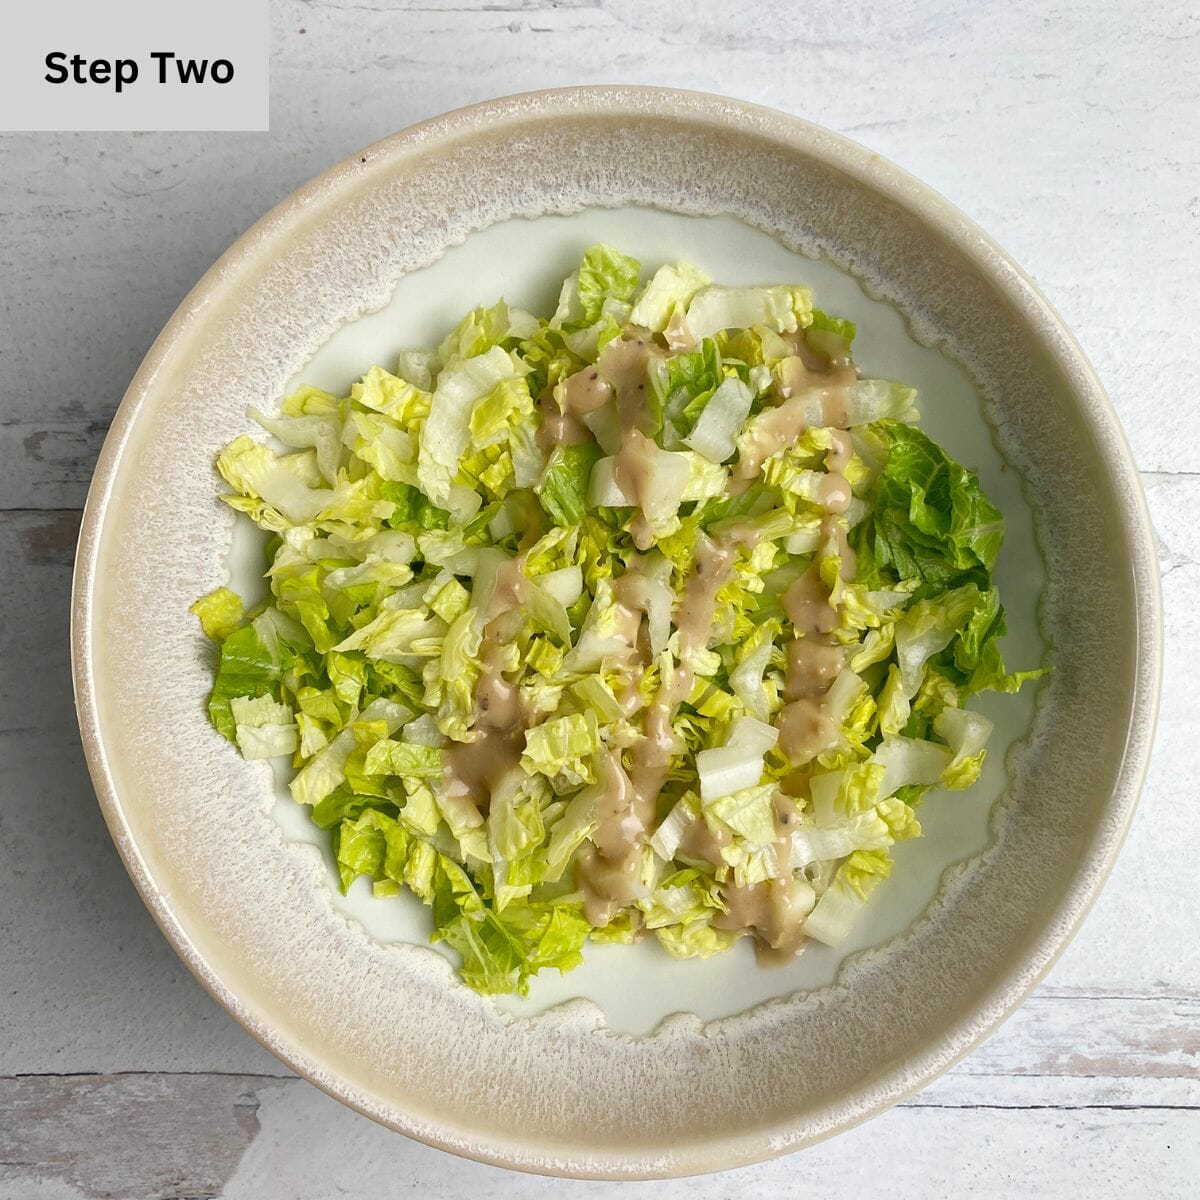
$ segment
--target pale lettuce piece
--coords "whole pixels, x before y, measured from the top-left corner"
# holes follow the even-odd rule
[[[418,389],[431,393],[434,386],[434,380],[440,365],[436,350],[411,349],[400,352],[397,359],[396,376]]]
[[[787,535],[784,544],[787,554],[796,556],[808,554],[818,549],[821,541],[820,525],[819,521],[815,520],[810,523],[804,525]]]
[[[947,706],[934,720],[934,731],[950,746],[954,757],[943,770],[939,780],[947,787],[956,790],[968,787],[977,781],[986,753],[986,744],[994,727],[992,721],[983,714],[970,710]]]
[[[457,846],[458,854],[465,860],[474,860],[481,863],[492,863],[488,833],[485,819],[476,806],[467,799],[449,794],[440,780],[434,779],[426,781],[438,812],[448,829]]]
[[[413,658],[427,657],[427,649],[419,643],[440,642],[448,630],[448,623],[425,608],[404,610],[383,610],[372,620],[336,645],[334,649],[341,653],[360,650],[370,658],[396,663],[410,663]]]
[[[732,724],[729,736],[724,746],[699,752],[696,756],[696,767],[700,782],[701,799],[708,812],[709,803],[744,789],[752,789],[760,782],[764,767],[764,756],[778,741],[779,731],[771,726],[751,717],[739,717]]]
[[[552,827],[547,845],[545,882],[555,883],[561,879],[575,852],[597,827],[597,800],[599,793],[598,786],[584,789],[571,799],[556,824]]]
[[[298,729],[292,708],[265,695],[257,698],[235,697],[230,700],[230,707],[236,729],[236,740],[243,757],[249,760],[270,758],[294,753],[298,745]]]
[[[189,611],[198,617],[205,635],[218,643],[223,642],[244,620],[244,607],[241,597],[228,588],[222,586],[209,593],[192,604]]]
[[[626,493],[616,481],[614,468],[616,461],[615,457],[605,457],[596,462],[590,478],[588,502],[591,507],[611,507],[634,506],[634,499]]]
[[[890,875],[892,862],[887,850],[855,850],[838,869],[830,885],[821,896],[805,922],[804,929],[807,935],[835,948],[842,946],[874,888]]]
[[[659,857],[668,862],[674,858],[686,833],[700,817],[700,810],[694,795],[689,793],[676,802],[650,839],[650,846]]]
[[[437,357],[444,369],[465,360],[481,356],[505,340],[527,336],[537,328],[529,314],[510,309],[506,302],[502,299],[490,306],[481,306],[469,312],[443,340],[437,350]]]
[[[641,509],[657,537],[673,531],[677,513],[692,479],[692,470],[688,457],[681,453],[663,450],[652,443],[647,448],[648,460],[645,469],[646,486],[641,497]],[[610,507],[635,506],[636,498],[628,494],[617,481],[615,473],[616,458],[609,457],[598,460],[592,471],[589,492],[589,505]]]
[[[617,454],[621,444],[621,433],[619,417],[614,403],[610,401],[583,416],[584,423],[591,432],[605,454],[611,456]]]
[[[331,486],[337,483],[342,450],[342,422],[339,415],[290,417],[271,418],[256,408],[249,408],[248,415],[286,446],[295,449],[314,448],[318,470]]]
[[[736,437],[748,417],[753,397],[752,390],[735,377],[730,377],[723,381],[706,404],[691,431],[683,440],[685,445],[703,455],[713,463],[724,463],[736,452]]]
[[[881,797],[892,796],[899,788],[915,784],[924,785],[937,784],[953,759],[953,755],[945,746],[926,740],[891,735],[885,736],[872,756],[872,761],[884,768],[884,775],[880,790]]]
[[[729,949],[740,936],[740,931],[715,929],[707,919],[683,924],[670,925],[656,929],[655,934],[663,949],[671,956],[678,959],[709,957]]]
[[[465,500],[453,490],[461,459],[471,445],[470,420],[475,405],[501,383],[518,378],[521,373],[512,356],[498,346],[493,346],[484,353],[446,367],[440,372],[422,433],[418,457],[418,481],[421,488],[433,503],[458,515],[463,512]]]
[[[571,645],[571,626],[566,607],[562,601],[540,586],[540,582],[530,582],[527,594],[528,613],[534,622],[543,629],[553,632],[564,646]]]
[[[264,446],[243,435],[222,450],[217,459],[217,468],[229,485],[242,495],[261,499],[293,524],[304,524],[316,518],[332,501],[334,494],[331,489],[321,487],[321,478],[315,454],[312,450],[280,456]]]
[[[688,468],[688,477],[682,491],[680,499],[682,503],[721,497],[725,494],[729,475],[728,469],[710,460],[703,455],[691,450],[671,452],[686,461]]]
[[[706,879],[696,868],[686,868],[672,872],[661,879],[650,895],[636,902],[636,906],[642,913],[643,926],[648,929],[658,929],[671,925],[689,925],[694,922],[710,920],[714,913],[721,911],[721,901],[714,896],[710,879]]]
[[[790,866],[794,869],[801,869],[814,862],[844,858],[855,850],[874,850],[888,848],[894,840],[889,824],[880,814],[878,806],[848,815],[825,826],[810,819],[804,819],[792,834]]]
[[[525,748],[521,757],[521,765],[530,774],[537,773],[553,779],[557,778],[576,785],[593,782],[594,776],[590,758],[599,751],[601,745],[598,725],[593,712],[570,714],[550,720],[527,731]]]
[[[711,280],[704,272],[688,263],[680,263],[662,266],[655,274],[637,299],[630,316],[631,323],[654,332],[664,331],[677,311],[685,311],[696,292],[710,284]]]
[[[586,361],[594,361],[607,343],[617,337],[630,320],[631,306],[612,297],[606,297],[602,303],[599,316],[593,323],[581,329],[563,333],[564,344],[578,357]]]
[[[805,920],[803,928],[807,936],[835,949],[841,947],[861,915],[867,901],[836,879],[818,899],[812,911]]]
[[[730,686],[737,697],[741,700],[750,716],[761,722],[769,720],[769,705],[764,676],[771,662],[775,640],[779,636],[780,622],[769,620],[757,626],[739,649],[736,665],[729,675]]]
[[[583,304],[579,294],[579,272],[575,271],[566,277],[560,289],[560,293],[555,312],[548,323],[549,328],[558,329],[585,321],[585,313]]]
[[[640,267],[638,260],[624,254],[609,245],[597,244],[586,252],[576,278],[576,285],[583,321],[593,323],[601,318],[606,301],[629,302],[639,287]]]
[[[359,459],[373,467],[382,480],[411,484],[417,483],[416,458],[416,444],[409,434],[395,427],[386,417],[372,413],[353,412],[347,426],[350,448]]]
[[[658,655],[667,647],[671,634],[671,623],[675,600],[674,591],[660,578],[656,578],[646,571],[627,573],[623,578],[622,593],[625,603],[632,604],[645,615],[652,654]]]
[[[304,758],[310,758],[328,745],[329,736],[319,720],[303,712],[295,713],[298,742],[298,753]]]
[[[600,674],[588,674],[573,684],[570,690],[579,701],[595,712],[598,720],[610,725],[620,722],[624,714],[612,690]]]
[[[916,695],[921,683],[927,661],[946,647],[955,635],[957,622],[953,613],[943,608],[924,601],[913,607],[897,624],[894,634],[901,693],[909,699]]]
[[[413,385],[405,380],[376,366],[370,369],[367,373],[351,390],[351,398],[355,404],[387,416],[413,433],[421,420],[429,411],[431,399],[428,391]]]
[[[513,428],[531,419],[535,407],[526,380],[519,376],[502,380],[474,405],[470,415],[469,426],[472,447],[482,449],[506,443]]]
[[[719,822],[753,850],[760,850],[772,846],[777,837],[773,800],[777,786],[770,783],[748,786],[731,793],[725,793],[714,799],[701,801],[702,810],[706,820]],[[728,856],[726,860],[734,865]]]
[[[878,699],[878,730],[885,735],[899,734],[909,720],[911,709],[910,699],[904,691],[900,669],[894,664],[889,664],[886,679]]]
[[[888,778],[886,762],[879,762],[873,757],[871,761],[857,762],[841,769],[815,775],[809,782],[815,820],[820,827],[829,828],[836,826],[844,816],[869,810],[893,791]]]
[[[570,607],[578,601],[583,591],[583,578],[581,569],[576,564],[551,571],[536,577],[536,585],[546,594],[563,606]]]
[[[755,397],[761,395],[773,386],[774,379],[770,367],[763,363],[759,363],[749,369],[749,384]]]
[[[610,658],[625,659],[633,649],[626,636],[629,612],[616,602],[611,580],[601,577],[594,590],[592,602],[585,617],[576,643],[564,662],[564,670],[582,674],[596,671]]]
[[[727,329],[744,329],[759,325],[778,333],[792,333],[811,321],[811,294],[807,289],[782,286],[747,288],[711,286],[698,292],[692,299],[687,309],[686,324],[693,338],[698,341]]]
[[[445,748],[448,744],[448,740],[437,727],[434,717],[429,713],[422,713],[405,724],[400,731],[400,740],[413,745]]]
[[[840,672],[826,695],[825,707],[835,725],[839,725],[844,721],[852,706],[867,688],[866,682],[851,669],[847,668]]]
[[[542,811],[537,796],[520,789],[505,788],[492,798],[487,819],[488,841],[492,862],[497,912],[502,912],[514,901],[529,895],[534,884],[540,882],[544,874],[544,861],[538,859],[537,852],[542,845],[545,835]]]
[[[384,738],[371,745],[366,754],[363,771],[367,775],[390,775],[403,777],[407,779],[423,779],[438,778],[442,776],[444,763],[442,750],[434,747]]]
[[[478,608],[470,607],[451,624],[443,638],[441,655],[431,681],[427,682],[425,705],[437,708],[436,724],[442,735],[457,741],[471,740],[470,730],[474,715],[474,690],[480,671],[478,654],[482,636],[482,621]]]
[[[321,751],[306,763],[288,786],[295,802],[313,806],[330,794],[344,781],[346,763],[356,746],[354,724],[360,722],[383,722],[389,736],[414,715],[410,710],[392,701],[381,698],[373,701],[358,715],[357,721],[349,724]]]

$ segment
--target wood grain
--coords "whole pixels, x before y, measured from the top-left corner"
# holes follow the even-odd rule
[[[885,6],[814,7],[797,21],[786,4],[743,4],[745,33],[732,30],[727,7],[693,0],[608,0],[576,4],[506,0],[409,3],[273,3],[272,131],[268,134],[6,135],[0,142],[0,178],[6,180],[0,278],[9,345],[0,360],[0,507],[78,507],[104,430],[138,362],[171,311],[217,255],[260,215],[300,183],[355,149],[423,117],[487,97],[543,87],[620,80],[720,91],[795,112],[862,140],[949,196],[1029,269],[1078,334],[1108,385],[1144,470],[1195,470],[1200,405],[1175,406],[1169,426],[1160,419],[1161,401],[1195,353],[1179,317],[1192,305],[1194,265],[1200,256],[1200,140],[1191,133],[1200,85],[1200,32],[1188,1],[1080,0],[1057,6],[1052,20],[1034,2],[976,4],[968,17],[953,0],[905,0]],[[1128,352],[1149,338],[1155,352]]]
[[[1200,404],[1190,383],[1200,352],[1193,297],[1200,256],[1200,143],[1192,127],[1200,102],[1200,20],[1187,0],[1071,0],[1050,10],[1029,0],[964,6],[943,0],[804,9],[752,0],[737,10],[705,0],[350,0],[346,3],[275,0],[270,135],[4,135],[0,156],[0,748],[0,1199],[245,1197],[520,1196],[858,1197],[887,1191],[914,1197],[1044,1195],[1195,1197],[1200,1168],[1200,982],[1195,684],[1200,670]],[[1112,879],[1083,930],[1043,985],[995,1037],[906,1106],[799,1157],[678,1185],[554,1184],[458,1161],[387,1133],[289,1076],[200,991],[153,926],[119,863],[95,806],[73,723],[67,641],[69,576],[80,508],[104,432],[133,371],[171,311],[220,251],[279,198],[352,149],[425,116],[493,95],[547,86],[616,80],[702,88],[782,107],[860,139],[944,192],[1029,268],[1097,364],[1131,440],[1160,538],[1167,650],[1160,738],[1139,814]]]
[[[874,1195],[1010,1197],[1019,1191],[1058,1198],[1090,1185],[1101,1195],[1152,1195],[1157,1200],[1194,1197],[1195,1109],[1165,1104],[1133,1107],[1119,1103],[1008,1106],[989,1103],[947,1105],[931,1092],[852,1131],[793,1157],[675,1184],[599,1183],[537,1179],[461,1160],[398,1137],[358,1116],[299,1080],[247,1075],[134,1075],[0,1079],[0,1103],[21,1119],[0,1133],[0,1196],[7,1200],[150,1197],[160,1200],[246,1200],[333,1196],[361,1200],[404,1194],[432,1200],[480,1196],[489,1198],[681,1196],[702,1200],[763,1196],[855,1200]]]

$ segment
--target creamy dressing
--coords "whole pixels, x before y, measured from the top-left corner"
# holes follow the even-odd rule
[[[723,827],[716,827],[701,819],[696,819],[685,829],[677,851],[687,858],[701,860],[716,866],[724,865],[722,850],[731,845],[732,837],[728,830]]]
[[[616,741],[599,757],[595,799],[596,829],[578,853],[576,879],[588,920],[598,928],[645,893],[642,852],[656,821],[657,800],[680,747],[671,725],[675,710],[692,692],[695,654],[706,648],[715,624],[718,593],[731,576],[738,547],[752,548],[760,536],[749,522],[730,523],[719,536],[698,535],[694,562],[673,613],[679,661],[648,704],[638,686],[653,658],[644,624],[646,588],[638,557],[613,584],[625,677],[616,698],[627,719],[641,714],[641,736],[625,750]],[[504,649],[519,635],[530,593],[523,561],[541,530],[529,531],[516,558],[500,567],[484,617],[472,741],[447,750],[446,803],[462,806],[468,823],[487,809],[493,795],[517,776],[527,730],[540,716],[528,710],[518,688],[503,677]],[[615,404],[621,441],[613,463],[614,482],[637,508],[630,527],[635,546],[645,551],[654,540],[643,506],[652,493],[659,447],[642,429],[653,364],[666,355],[646,331],[633,329],[607,345],[597,361],[539,396],[539,445],[547,454],[557,445],[592,438],[583,418],[610,402]],[[854,577],[854,562],[843,517],[853,498],[844,473],[854,451],[846,423],[849,388],[858,377],[847,361],[828,364],[810,352],[800,333],[790,340],[796,352],[778,368],[780,403],[757,418],[754,441],[744,449],[730,476],[729,494],[744,491],[767,459],[803,436],[815,406],[834,438],[816,500],[826,513],[821,529],[822,545],[835,538],[844,580]],[[837,731],[826,697],[844,664],[844,652],[832,635],[839,620],[815,561],[784,595],[782,604],[798,635],[788,646],[783,706],[776,719],[782,753],[799,769],[827,747]],[[806,906],[797,903],[790,864],[791,835],[808,787],[807,773],[797,769],[785,779],[775,797],[774,877],[752,886],[725,885],[721,891],[728,910],[713,919],[715,928],[752,931],[760,956],[792,957],[803,946]],[[685,831],[678,850],[683,856],[720,866],[731,835],[697,819]],[[672,350],[687,349],[688,332],[682,324],[667,331]]]
[[[552,394],[544,392],[536,404],[541,418],[536,435],[536,443],[547,458],[557,446],[582,444],[592,437],[590,431],[578,416],[559,407]]]
[[[789,646],[784,695],[787,702],[775,721],[780,734],[779,748],[792,764],[799,766],[809,762],[829,746],[837,731],[837,725],[828,709],[827,695],[844,662],[843,650],[833,634],[839,623],[837,611],[830,602],[830,593],[820,576],[816,558],[783,595],[783,607],[798,636]],[[822,522],[822,542],[835,536],[841,558],[840,574],[843,580],[852,578],[855,570],[854,553],[848,545],[845,520],[830,514]]]
[[[818,492],[818,503],[828,512],[841,515],[846,512],[853,498],[852,489],[844,476],[835,472],[828,472],[823,476]]]
[[[642,551],[653,544],[653,531],[644,511],[644,506],[653,486],[656,461],[661,452],[654,441],[639,428],[647,409],[650,365],[666,356],[664,350],[655,344],[647,331],[630,329],[624,337],[609,342],[598,359],[597,368],[615,395],[620,434],[620,444],[613,461],[613,479],[619,489],[637,508],[630,529],[634,544]]]
[[[477,815],[487,812],[493,795],[520,771],[520,758],[525,748],[525,733],[535,719],[516,686],[503,678],[504,649],[519,635],[531,586],[522,569],[529,548],[540,534],[540,528],[527,537],[528,547],[498,569],[485,617],[479,655],[481,667],[475,687],[475,712],[472,724],[473,741],[451,743],[445,753],[444,791],[449,803],[473,809]]]
[[[759,962],[771,964],[789,961],[803,949],[806,939],[803,926],[811,907],[798,902],[791,867],[791,835],[800,818],[800,811],[792,799],[780,792],[773,798],[777,838],[773,847],[775,866],[773,877],[748,887],[728,883],[721,889],[726,911],[713,917],[712,925],[717,929],[750,931],[755,936],[756,952]]]
[[[577,880],[590,921],[595,925],[606,925],[618,909],[637,897],[643,844],[655,821],[657,801],[679,747],[671,723],[675,708],[690,694],[694,677],[693,657],[697,651],[706,648],[715,615],[717,593],[730,576],[738,542],[733,540],[711,540],[701,533],[698,538],[694,562],[673,621],[678,632],[679,660],[674,672],[643,711],[641,738],[630,748],[628,770],[623,769],[618,753],[609,750],[602,795],[596,806],[597,829],[578,862]],[[634,581],[622,588],[620,579],[615,586],[616,595],[631,597],[637,590]],[[627,704],[634,695],[640,707],[641,695],[632,688],[623,697]],[[642,645],[643,662],[648,655],[648,646]]]
[[[714,621],[717,593],[729,578],[737,544],[712,540],[700,533],[697,543],[693,568],[687,579],[674,619],[678,635],[679,660],[670,680],[662,685],[644,714],[642,739],[631,750],[630,778],[642,804],[652,809],[669,771],[671,759],[677,748],[671,721],[675,708],[690,694],[694,678],[693,660],[697,651],[706,648]]]
[[[584,443],[593,439],[593,435],[582,418],[600,408],[614,395],[611,386],[601,375],[596,366],[589,366],[561,381],[552,388],[546,388],[538,399],[537,406],[541,419],[536,437],[539,447],[548,456],[557,445]]]
[[[810,762],[832,743],[838,728],[828,708],[827,694],[845,662],[843,650],[833,635],[839,623],[839,615],[830,601],[830,591],[821,578],[817,557],[783,595],[783,607],[798,637],[789,644],[784,696],[787,702],[776,718],[780,751],[796,766]],[[833,445],[825,454],[825,472],[816,498],[826,514],[822,521],[820,539],[822,546],[833,540],[840,559],[840,578],[845,581],[854,578],[856,560],[848,540],[848,525],[844,515],[854,496],[844,473],[854,452],[849,431],[831,427]],[[839,390],[822,392],[822,413],[830,427],[845,422],[845,386]],[[800,357],[784,361],[798,364],[791,373],[811,376],[811,368]],[[834,374],[853,376],[853,369],[847,368]]]
[[[730,492],[743,492],[759,474],[766,460],[797,441],[808,428],[808,413],[814,401],[818,401],[824,426],[840,427],[846,424],[849,389],[858,379],[853,367],[828,367],[819,360],[804,353],[798,353],[778,363],[779,392],[783,401],[774,408],[764,410],[755,420],[753,441],[744,447],[730,477]],[[800,342],[792,341],[793,345],[800,349]]]
[[[844,651],[840,645],[809,636],[795,638],[787,645],[787,667],[784,690],[785,700],[793,700],[815,694],[822,694],[830,688],[844,666]]]
[[[609,749],[601,758],[599,789],[596,801],[596,828],[592,835],[592,844],[583,846],[577,866],[577,884],[583,897],[585,914],[593,926],[606,926],[617,911],[642,895],[642,849],[649,822],[654,818],[653,805],[647,811],[622,764],[619,750]]]

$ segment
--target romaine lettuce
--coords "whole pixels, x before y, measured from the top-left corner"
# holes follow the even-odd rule
[[[966,788],[979,779],[992,723],[966,706],[979,690],[1012,691],[1042,671],[1008,672],[999,653],[1006,620],[993,577],[1004,524],[975,477],[916,427],[915,391],[898,382],[850,375],[854,323],[813,308],[808,289],[790,286],[722,287],[686,263],[663,266],[641,287],[639,262],[608,245],[589,247],[546,320],[499,302],[472,309],[435,347],[399,352],[394,373],[376,365],[343,396],[303,386],[272,415],[251,411],[277,448],[240,436],[217,456],[229,504],[268,532],[267,600],[251,610],[221,586],[191,606],[217,651],[208,714],[247,759],[292,756],[291,794],[330,837],[342,889],[364,875],[381,903],[408,891],[432,908],[433,937],[457,953],[464,982],[483,993],[525,992],[537,971],[578,966],[587,940],[621,943],[652,936],[674,958],[726,951],[746,930],[775,950],[812,938],[839,946],[892,867],[891,846],[922,834],[915,808],[931,787]],[[557,403],[574,440],[554,444],[540,412]]]

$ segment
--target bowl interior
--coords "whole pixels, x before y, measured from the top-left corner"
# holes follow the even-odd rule
[[[77,586],[76,663],[81,723],[101,801],[134,877],[159,921],[203,982],[269,1047],[344,1100],[415,1137],[528,1170],[648,1176],[712,1169],[801,1146],[891,1104],[967,1051],[1047,968],[1104,878],[1128,818],[1150,738],[1156,682],[1154,579],[1138,485],[1110,410],[1073,343],[1013,267],[954,211],[875,157],[792,119],[708,97],[630,89],[587,89],[498,102],[421,126],[343,164],[265,219],[213,270],[169,325],[133,385],[104,451],[84,526]],[[1010,522],[999,578],[1013,629],[1006,652],[1020,666],[1041,659],[1043,636],[1056,671],[1039,695],[995,705],[1003,730],[979,793],[932,802],[927,841],[912,844],[846,961],[814,952],[783,972],[760,972],[746,955],[679,968],[644,950],[589,948],[587,967],[503,1008],[456,985],[449,962],[419,945],[419,911],[334,898],[325,861],[263,764],[243,764],[204,722],[209,660],[185,608],[230,573],[231,524],[210,465],[218,447],[249,426],[246,406],[271,407],[293,378],[340,387],[405,344],[429,342],[466,307],[498,296],[540,307],[585,244],[599,236],[631,249],[649,265],[686,256],[728,282],[811,281],[822,303],[861,322],[864,369],[912,381],[922,390],[926,429],[979,471]]]
[[[796,280],[813,287],[818,305],[851,317],[859,327],[859,360],[865,373],[894,377],[919,387],[924,427],[961,459],[982,472],[985,487],[1007,515],[1008,535],[996,576],[1008,611],[1007,655],[1011,663],[1032,667],[1044,658],[1036,609],[1045,574],[1035,541],[1033,515],[1016,472],[1008,468],[970,376],[946,354],[917,342],[895,306],[868,296],[855,276],[824,258],[808,258],[735,218],[689,216],[643,208],[620,208],[507,219],[469,236],[432,265],[403,277],[384,307],[346,322],[298,371],[287,387],[308,383],[342,394],[373,364],[392,365],[400,348],[437,344],[466,309],[504,297],[537,313],[552,313],[560,284],[587,246],[602,239],[639,256],[648,274],[665,261],[701,262],[715,279],[737,285]],[[533,981],[529,997],[499,997],[493,1003],[512,1015],[529,1016],[576,997],[594,1002],[611,1030],[644,1036],[673,1013],[691,1013],[707,1021],[735,1015],[763,1001],[829,985],[846,956],[882,944],[911,925],[932,899],[944,870],[982,851],[988,841],[990,808],[1005,794],[1007,754],[1032,725],[1036,690],[1028,686],[1018,697],[985,697],[982,706],[997,723],[982,782],[965,794],[936,794],[922,806],[923,838],[896,847],[897,865],[848,943],[837,951],[813,942],[791,965],[761,969],[747,940],[715,959],[674,962],[652,941],[631,947],[589,946],[584,966],[564,976],[548,971]],[[376,900],[365,877],[340,897],[329,839],[289,797],[286,765],[275,780],[275,815],[288,840],[317,846],[324,854],[331,903],[383,942],[429,943],[429,910],[408,892],[392,900]],[[260,594],[264,537],[243,519],[231,542],[230,573],[234,588],[244,595]]]

